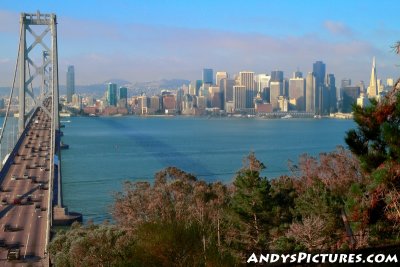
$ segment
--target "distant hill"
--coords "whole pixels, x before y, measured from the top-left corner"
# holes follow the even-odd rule
[[[189,85],[190,81],[189,80],[179,79],[162,79],[162,80],[146,82],[138,82],[133,84],[133,88],[142,88],[142,89],[146,88],[150,88],[169,89],[176,89],[180,87],[185,84],[185,85]]]
[[[164,79],[156,81],[138,82],[134,83],[121,79],[117,79],[113,78],[105,81],[103,83],[87,85],[76,85],[75,91],[79,94],[88,95],[92,95],[96,97],[100,97],[104,95],[108,83],[114,83],[118,86],[126,86],[128,89],[128,95],[130,96],[145,93],[150,96],[157,94],[163,89],[174,90],[185,85],[189,85],[191,81],[183,79]],[[5,97],[9,95],[10,88],[6,87],[0,87],[0,96]],[[60,95],[66,95],[66,85],[59,85]],[[18,88],[15,88],[14,95],[18,95]]]

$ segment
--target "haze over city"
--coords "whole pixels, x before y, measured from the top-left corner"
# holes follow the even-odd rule
[[[327,72],[334,73],[338,80],[349,77],[355,82],[369,79],[372,57],[376,56],[377,74],[380,79],[398,76],[398,58],[394,56],[390,46],[394,44],[400,35],[399,30],[395,28],[397,15],[391,10],[398,10],[399,3],[392,1],[335,1],[327,4],[317,1],[247,1],[243,3],[227,1],[204,1],[193,3],[186,1],[113,1],[94,1],[57,3],[50,1],[3,1],[0,5],[0,40],[2,47],[0,54],[0,86],[7,86],[11,84],[19,39],[19,13],[40,11],[46,13],[57,13],[59,26],[59,72],[65,73],[69,64],[76,67],[76,83],[82,85],[102,82],[111,78],[119,78],[133,82],[177,78],[193,80],[201,77],[201,68],[208,67],[233,73],[249,69],[258,73],[268,73],[276,69],[283,70],[287,76],[298,69],[305,73],[312,70],[312,63],[320,59],[327,64]],[[60,75],[60,83],[65,85],[65,75]]]

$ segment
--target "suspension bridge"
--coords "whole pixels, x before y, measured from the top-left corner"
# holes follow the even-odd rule
[[[0,133],[0,157],[1,161],[0,186],[0,266],[50,266],[48,250],[52,226],[69,224],[75,220],[81,220],[81,214],[69,213],[62,200],[62,186],[60,142],[61,136],[59,117],[59,91],[58,68],[57,31],[57,18],[55,14],[42,14],[38,11],[37,13],[21,13],[20,20],[19,44],[11,89],[7,102],[5,115]]]

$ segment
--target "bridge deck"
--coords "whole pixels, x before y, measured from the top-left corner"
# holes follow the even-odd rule
[[[48,266],[48,260],[45,254],[47,222],[48,199],[51,188],[49,190],[50,164],[51,150],[50,146],[51,138],[51,119],[43,110],[39,109],[29,124],[25,135],[17,153],[9,156],[13,162],[1,183],[0,202],[0,245],[5,243],[4,247],[0,247],[0,266]],[[16,246],[20,248],[20,261],[7,261],[8,248]]]

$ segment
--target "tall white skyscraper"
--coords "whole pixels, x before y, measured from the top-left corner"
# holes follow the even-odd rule
[[[368,97],[370,98],[377,97],[378,93],[378,85],[377,81],[376,70],[375,57],[373,57],[372,69],[371,72],[370,83],[367,91],[368,93]]]

